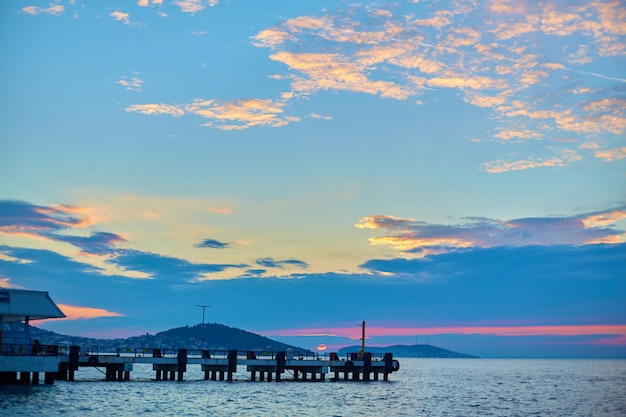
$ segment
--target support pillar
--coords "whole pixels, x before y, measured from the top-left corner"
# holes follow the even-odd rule
[[[130,381],[130,371],[124,371],[124,381]]]
[[[54,382],[54,373],[52,372],[45,372],[45,384],[50,385],[52,385]]]
[[[323,381],[325,381],[325,374],[323,373],[320,374],[320,379]]]
[[[216,381],[217,377],[217,371],[211,371],[211,379],[212,381]]]
[[[378,372],[374,372],[374,381],[378,381],[379,377],[379,373]]]
[[[370,352],[365,352],[364,355],[364,359],[363,380],[366,381],[370,381],[370,374],[372,370],[372,353]]]
[[[256,371],[251,371],[251,380],[254,381],[256,380]]]
[[[315,372],[313,372],[311,373],[312,381],[316,381],[317,379],[317,373]]]
[[[259,380],[262,381],[266,380],[265,379],[265,373],[264,371],[260,371],[260,376]]]
[[[295,368],[293,372],[294,380],[296,380],[297,382],[299,375],[299,371],[296,369]]]
[[[175,379],[175,373],[177,372],[173,371],[170,371],[170,373],[169,377],[170,381],[174,381]]]
[[[225,379],[225,373],[224,371],[220,371],[219,374],[219,379],[220,381],[224,381]]]
[[[32,384],[35,385],[39,384],[39,372],[33,372],[32,375]]]
[[[30,372],[20,372],[20,378],[19,380],[21,385],[29,385],[30,383]]]
[[[268,382],[271,382],[272,380],[272,372],[267,372],[267,378]]]
[[[161,380],[162,376],[162,371],[160,370],[156,370],[156,380],[159,381]]]

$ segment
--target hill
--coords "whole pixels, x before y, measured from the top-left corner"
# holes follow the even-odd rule
[[[417,345],[396,345],[384,347],[370,347],[366,346],[365,350],[374,353],[381,353],[392,352],[394,357],[417,358],[475,358],[477,357],[461,353],[460,353],[437,347],[432,345],[419,344]],[[360,351],[361,347],[359,346],[350,346],[339,350],[339,356],[344,355],[350,352],[355,352]]]
[[[38,328],[33,326],[29,326],[30,335],[33,339],[37,339],[43,344],[78,345],[88,348],[96,348],[100,351],[114,351],[119,348],[153,348],[170,349],[187,348],[192,350],[205,348],[211,350],[227,350],[234,349],[242,351],[253,350],[311,352],[308,350],[285,344],[250,332],[216,323],[208,323],[203,326],[199,324],[191,327],[187,326],[171,329],[152,335],[148,334],[121,339],[101,339],[64,335]],[[11,323],[2,325],[4,331],[23,333],[23,323]],[[201,342],[204,337],[204,344]]]

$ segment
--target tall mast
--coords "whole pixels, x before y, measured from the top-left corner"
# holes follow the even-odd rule
[[[361,350],[361,358],[364,358],[365,348],[365,321],[362,321],[362,336],[361,341],[362,339]]]

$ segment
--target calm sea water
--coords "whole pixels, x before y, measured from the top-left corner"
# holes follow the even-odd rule
[[[183,381],[155,381],[151,365],[135,365],[130,382],[103,382],[104,375],[94,369],[82,369],[76,374],[77,382],[56,381],[53,386],[0,386],[0,416],[127,416],[131,415],[180,416],[469,416],[626,416],[626,360],[514,360],[492,359],[400,359],[402,369],[390,376],[390,381],[317,381],[251,382],[243,367],[235,376],[235,382],[204,381],[199,367],[190,365]]]

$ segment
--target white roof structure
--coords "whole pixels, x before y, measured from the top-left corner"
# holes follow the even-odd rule
[[[0,323],[9,322],[67,317],[65,315],[49,296],[47,292],[0,288]]]

